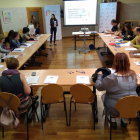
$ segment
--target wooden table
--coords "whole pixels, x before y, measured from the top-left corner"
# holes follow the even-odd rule
[[[43,34],[43,36],[39,36],[41,37],[37,40],[39,41],[32,41],[32,43],[35,43],[33,45],[29,47],[25,47],[25,48],[24,52],[11,52],[10,55],[19,55],[17,59],[19,60],[19,65],[18,69],[20,69],[25,62],[40,48],[44,43],[51,35],[52,34]],[[6,68],[6,64],[7,63],[3,62],[1,63],[0,64],[0,65],[4,65],[5,66],[0,69],[0,73]]]
[[[83,41],[83,39],[76,39],[76,36],[80,36],[80,35],[84,36],[84,32],[72,32],[72,36],[74,36],[75,45],[74,49],[76,50],[76,41]],[[90,32],[85,32],[85,35],[93,35],[93,39],[85,39],[88,40],[93,40],[94,45],[95,47],[95,35],[97,32],[94,33]]]

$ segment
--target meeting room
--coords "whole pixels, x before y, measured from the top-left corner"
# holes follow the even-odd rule
[[[98,140],[140,140],[140,47],[140,0],[48,0],[0,0],[0,140]]]

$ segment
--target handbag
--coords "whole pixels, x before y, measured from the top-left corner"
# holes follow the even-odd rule
[[[2,102],[3,103],[5,107],[4,107],[0,116],[0,124],[3,126],[14,128],[18,127],[20,122],[16,116],[13,110],[11,110],[8,106],[13,97],[13,96],[12,94],[9,100],[7,105],[0,97],[0,102]]]

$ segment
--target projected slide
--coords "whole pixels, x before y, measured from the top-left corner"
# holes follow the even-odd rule
[[[92,25],[96,24],[96,20],[97,8],[97,0],[86,0],[84,1],[80,0],[82,1],[78,0],[80,1],[73,0],[75,1],[70,1],[66,0],[68,1],[64,1],[64,24],[67,25]]]

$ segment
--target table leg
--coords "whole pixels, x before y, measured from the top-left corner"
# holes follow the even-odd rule
[[[75,48],[74,48],[76,51],[76,35],[74,36],[75,44]]]
[[[93,93],[95,93],[95,111],[94,109],[95,113],[95,122],[98,122],[98,113],[97,100],[96,89],[94,85],[93,87]]]

